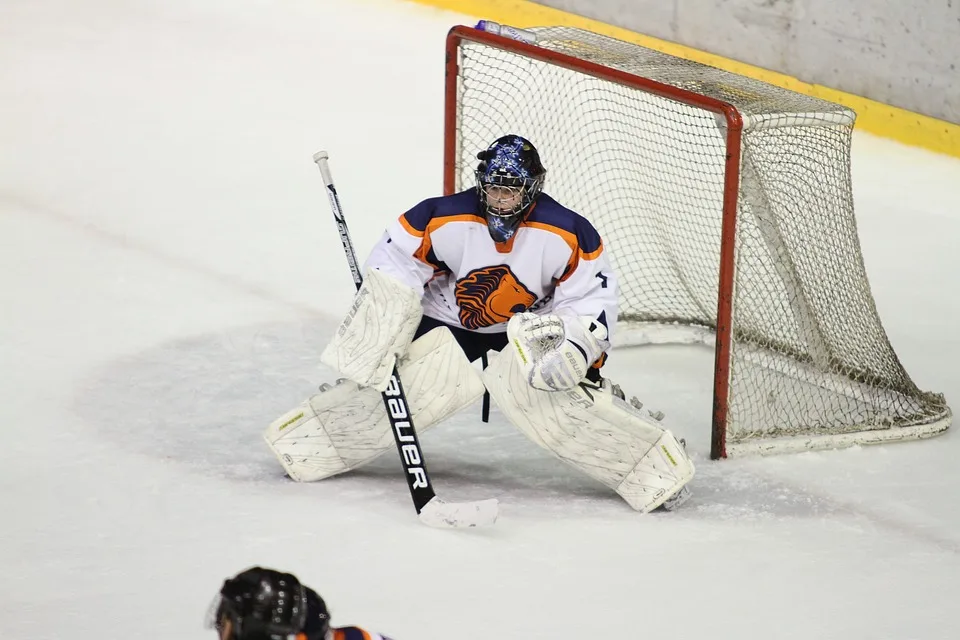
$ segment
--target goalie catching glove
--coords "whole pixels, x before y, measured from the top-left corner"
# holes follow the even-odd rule
[[[509,344],[529,385],[536,389],[546,391],[560,391],[573,388],[585,378],[589,366],[598,359],[610,345],[605,327],[589,317],[557,314],[539,315],[532,313],[519,313],[510,318],[507,328]]]

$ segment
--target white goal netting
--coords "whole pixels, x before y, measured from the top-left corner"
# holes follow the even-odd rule
[[[600,230],[620,277],[622,334],[629,335],[631,326],[687,326],[698,332],[720,326],[719,341],[729,338],[729,360],[719,363],[716,387],[720,404],[714,420],[722,450],[713,454],[797,450],[932,435],[949,427],[951,414],[941,395],[923,392],[914,385],[893,351],[876,310],[860,252],[850,184],[850,143],[855,114],[844,107],[639,46],[573,28],[536,28],[539,49],[570,56],[541,61],[523,52],[465,39],[457,47],[458,72],[447,100],[456,99],[454,183],[457,190],[473,185],[477,151],[506,132],[524,135],[537,146],[548,172],[545,190],[562,203],[588,217]],[[690,96],[706,96],[734,106],[744,120],[738,148],[729,146],[725,116],[696,105]],[[642,87],[575,61],[583,61],[654,82]],[[732,252],[730,283],[721,286],[721,257],[725,244]],[[735,217],[735,232],[724,238],[724,213]]]

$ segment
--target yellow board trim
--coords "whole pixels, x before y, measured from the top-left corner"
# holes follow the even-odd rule
[[[820,85],[806,83],[790,76],[718,56],[685,46],[636,33],[625,29],[523,0],[406,0],[415,3],[519,27],[542,26],[566,26],[577,27],[760,80],[801,93],[844,105],[857,112],[857,129],[904,143],[960,158],[960,125],[955,124]]]

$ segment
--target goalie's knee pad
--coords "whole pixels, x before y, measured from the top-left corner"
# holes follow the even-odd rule
[[[326,388],[274,421],[264,433],[265,440],[291,478],[301,482],[315,481],[359,467],[394,447],[394,441],[381,393],[370,387],[361,387],[348,379]],[[399,371],[417,433],[422,433],[482,396],[484,389],[479,373],[467,360],[448,329],[441,327],[431,331],[412,343],[405,359],[400,363]]]
[[[520,431],[549,452],[614,490],[633,508],[644,513],[653,510],[678,493],[693,477],[695,470],[682,444],[659,423],[659,416],[629,404],[616,394],[607,379],[602,386],[581,385],[565,391],[546,392],[531,387],[512,354],[502,353],[495,356],[483,375],[484,383],[500,409]]]

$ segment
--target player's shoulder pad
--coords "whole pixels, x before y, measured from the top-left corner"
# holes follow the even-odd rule
[[[545,193],[541,193],[534,208],[528,217],[527,222],[536,223],[555,229],[562,235],[571,235],[575,237],[581,253],[588,255],[598,253],[603,243],[600,235],[590,221],[578,213],[564,206]]]
[[[478,201],[475,189],[471,188],[448,196],[435,197],[424,200],[405,213],[401,217],[401,224],[411,233],[415,235],[422,235],[431,221],[437,218],[464,215],[478,215]]]
[[[333,640],[391,640],[388,638],[378,633],[370,632],[358,627],[349,626],[345,627],[331,628]]]

